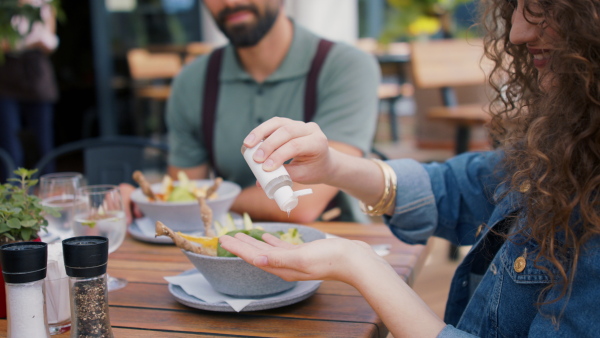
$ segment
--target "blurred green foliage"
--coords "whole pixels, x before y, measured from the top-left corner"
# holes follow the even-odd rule
[[[38,180],[31,178],[38,170],[28,170],[24,168],[19,168],[13,172],[19,177],[17,178],[9,178],[7,183],[0,185],[0,243],[6,243],[12,241],[28,241],[37,237],[40,230],[45,230],[48,223],[44,216],[45,212],[58,218],[59,214],[55,209],[42,205],[40,198],[29,193],[30,189],[37,184]]]
[[[452,15],[458,6],[476,1],[474,0],[386,0],[391,10],[387,11],[386,26],[380,38],[380,42],[384,44],[399,40],[409,40],[416,39],[423,36],[430,36],[444,29],[446,34],[453,35]]]
[[[21,16],[25,18],[29,21],[29,27],[27,31],[24,35],[28,34],[31,30],[32,25],[36,22],[42,21],[39,7],[32,6],[31,4],[20,4],[21,0],[0,0],[0,63],[4,62],[4,53],[8,50],[14,49],[19,40],[23,38],[21,34],[13,25],[13,18],[17,16]],[[47,3],[53,7],[58,21],[64,21],[65,19],[64,13],[61,9],[60,2],[62,0],[48,0]]]

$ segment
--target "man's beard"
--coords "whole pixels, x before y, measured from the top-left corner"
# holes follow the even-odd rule
[[[279,8],[271,8],[268,6],[265,7],[265,13],[261,16],[257,7],[252,4],[247,5],[243,5],[233,8],[226,8],[218,14],[215,20],[219,28],[229,40],[232,45],[236,47],[251,47],[256,45],[269,31],[276,20],[279,13]],[[255,14],[257,18],[257,22],[253,24],[245,24],[235,25],[229,28],[226,27],[225,22],[227,16],[243,10],[249,11]]]

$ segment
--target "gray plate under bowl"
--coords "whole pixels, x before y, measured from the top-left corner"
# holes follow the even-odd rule
[[[306,299],[313,295],[319,288],[321,281],[301,281],[295,286],[295,290],[300,290],[299,293],[292,294],[292,290],[287,291],[275,296],[271,296],[266,299],[258,299],[243,308],[240,312],[257,311],[266,310],[285,306],[297,303]],[[204,310],[220,312],[237,312],[228,304],[223,302],[219,303],[208,303],[186,293],[180,286],[169,283],[168,290],[175,297],[177,301],[184,305],[194,308]],[[184,272],[180,275],[187,275],[198,272],[195,268]]]

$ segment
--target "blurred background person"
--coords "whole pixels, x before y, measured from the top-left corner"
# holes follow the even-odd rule
[[[316,55],[323,51],[319,46],[323,40],[288,17],[282,0],[247,0],[243,1],[205,0],[204,4],[221,31],[229,40],[220,57],[220,70],[213,82],[207,82],[208,70],[216,68],[210,61],[213,54],[202,56],[184,68],[174,80],[166,114],[169,148],[169,173],[174,179],[179,171],[183,171],[192,179],[208,178],[211,171],[227,180],[240,184],[243,190],[230,209],[238,213],[248,212],[253,219],[305,223],[315,221],[325,211],[339,207],[341,220],[367,222],[369,218],[360,212],[357,201],[335,188],[324,185],[311,186],[314,192],[310,199],[303,199],[290,215],[280,210],[275,202],[269,199],[261,188],[256,186],[256,179],[240,153],[243,137],[256,126],[274,116],[282,116],[302,120],[306,119],[306,87]],[[366,156],[370,152],[375,132],[378,110],[377,90],[380,79],[380,69],[374,57],[346,43],[336,41],[326,54],[315,82],[316,90],[313,115],[307,120],[319,123],[329,139],[330,146],[353,156]],[[211,104],[207,104],[206,88],[218,88],[218,95]],[[207,114],[214,116],[210,125],[203,125]],[[301,185],[295,185],[294,190],[302,189]],[[206,106],[214,107],[208,112]],[[213,141],[212,147],[207,143]]]
[[[30,22],[25,16],[13,16],[11,20],[12,27],[23,37],[14,44],[5,41],[0,41],[0,46],[4,53],[4,61],[0,63],[0,146],[10,154],[17,166],[27,166],[26,161],[31,157],[30,162],[34,162],[52,150],[54,145],[54,133],[53,129],[54,103],[58,98],[58,88],[53,69],[49,56],[58,46],[59,41],[55,33],[56,25],[56,16],[53,8],[46,0],[22,0],[19,5],[30,5],[39,10],[41,21]],[[23,146],[24,139],[22,134],[24,130],[30,131],[36,146],[34,153],[30,149]],[[53,171],[53,167],[49,166],[48,172]]]

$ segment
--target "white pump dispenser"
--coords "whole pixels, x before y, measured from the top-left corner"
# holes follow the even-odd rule
[[[253,155],[259,147],[262,142],[252,148],[242,147],[241,151],[245,159],[256,178],[269,198],[275,200],[281,210],[288,213],[298,205],[298,197],[312,193],[312,189],[305,189],[297,191],[292,191],[292,181],[286,169],[282,166],[271,172],[263,171],[261,163],[258,163],[253,160]]]

